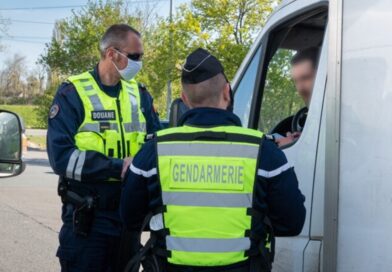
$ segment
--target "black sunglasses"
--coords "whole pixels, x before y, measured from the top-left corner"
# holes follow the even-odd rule
[[[144,54],[145,53],[125,53],[121,50],[117,48],[114,48],[114,49],[123,54],[128,58],[135,61],[140,61],[142,58]]]

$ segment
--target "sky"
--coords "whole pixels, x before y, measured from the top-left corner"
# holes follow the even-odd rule
[[[4,51],[0,52],[0,69],[4,67],[5,61],[17,53],[26,57],[26,65],[29,70],[35,69],[37,60],[44,51],[45,47],[45,43],[50,41],[55,21],[64,18],[68,17],[72,14],[71,10],[80,8],[75,6],[83,6],[89,1],[85,0],[20,0],[0,0],[0,20],[9,19],[11,24],[8,25],[6,35],[0,33],[0,44],[4,47]],[[168,16],[170,8],[170,0],[127,0],[129,8],[138,7],[143,7],[146,1],[150,1],[155,6],[155,10],[159,16]],[[173,10],[181,4],[191,2],[188,0],[173,0]],[[51,8],[54,7],[65,7],[66,8]]]

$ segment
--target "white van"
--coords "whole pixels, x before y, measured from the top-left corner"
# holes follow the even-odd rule
[[[271,133],[289,125],[283,123],[286,117],[298,115],[303,106],[289,82],[290,57],[299,50],[311,47],[318,47],[320,51],[317,74],[307,117],[301,136],[298,141],[282,149],[289,161],[294,165],[302,191],[306,198],[307,218],[301,235],[293,238],[278,238],[273,271],[392,271],[392,259],[389,255],[392,250],[392,146],[391,137],[392,125],[392,75],[387,72],[392,69],[392,35],[388,32],[392,18],[392,0],[289,0],[283,2],[272,14],[238,71],[233,82],[235,97],[234,110],[245,126]]]

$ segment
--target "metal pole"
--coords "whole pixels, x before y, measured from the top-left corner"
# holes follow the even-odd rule
[[[172,102],[172,94],[171,83],[172,72],[173,56],[173,35],[172,24],[173,20],[172,16],[173,10],[173,0],[170,0],[170,10],[169,17],[170,27],[169,31],[170,49],[170,58],[168,70],[168,76],[169,76],[167,84],[167,118],[169,118],[171,102]]]

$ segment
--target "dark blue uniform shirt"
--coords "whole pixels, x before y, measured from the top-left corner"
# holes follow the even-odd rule
[[[304,197],[298,187],[298,182],[293,168],[288,162],[283,152],[278,148],[274,142],[267,140],[262,140],[257,179],[254,190],[255,194],[253,208],[269,216],[276,236],[290,236],[297,235],[301,232],[305,219]],[[154,141],[146,143],[135,157],[126,175],[123,185],[120,207],[120,214],[123,222],[128,229],[135,229],[139,228],[144,218],[149,211],[163,205],[159,182],[157,178],[157,156]],[[204,127],[232,125],[241,126],[241,122],[237,116],[224,110],[209,108],[199,108],[188,111],[179,123],[193,126]],[[252,229],[257,233],[263,233],[264,227],[262,221],[252,220]]]
[[[56,174],[60,176],[66,176],[66,169],[71,155],[76,148],[74,137],[83,121],[85,114],[82,102],[73,84],[68,82],[63,82],[59,88],[55,96],[53,103],[55,111],[51,113],[48,123],[47,144],[47,148],[50,164]],[[81,184],[91,191],[98,194],[104,198],[110,199],[120,195],[121,184],[107,184],[104,182],[111,177],[120,178],[123,163],[123,159],[110,158],[98,152],[92,151],[87,151],[85,162],[83,166],[81,177]],[[95,221],[93,227],[96,231],[109,234],[119,235],[120,227],[118,211],[97,211]],[[153,107],[153,99],[144,86],[139,86],[141,98],[141,109],[146,119],[147,133],[150,134],[155,132],[160,129],[159,119]],[[106,86],[102,84],[96,67],[91,73],[98,84],[105,93],[112,97],[118,97],[121,87],[121,82],[115,86]],[[63,205],[63,211],[62,218],[65,224],[72,224],[73,205]]]

